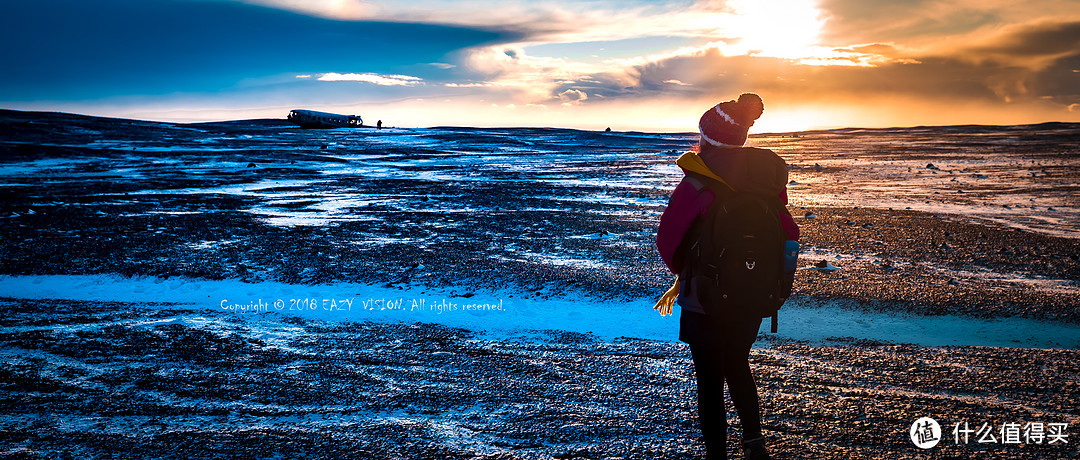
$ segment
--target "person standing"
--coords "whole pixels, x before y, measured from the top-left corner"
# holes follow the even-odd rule
[[[702,179],[717,181],[735,192],[778,197],[783,204],[787,205],[787,170],[785,161],[768,149],[743,147],[749,129],[764,111],[763,101],[757,94],[744,93],[735,101],[722,102],[706,111],[699,120],[699,142],[696,150],[682,155],[675,163],[687,174],[675,189],[661,218],[657,236],[657,248],[667,268],[677,276],[675,284],[655,305],[662,315],[670,314],[676,298],[681,308],[679,338],[690,346],[698,387],[698,415],[708,459],[726,459],[727,419],[723,392],[725,381],[743,428],[743,447],[746,459],[770,459],[761,428],[759,397],[748,360],[749,352],[760,328],[761,316],[722,314],[699,295],[695,283],[679,281],[693,279],[693,264],[687,262],[687,249],[697,241],[691,226],[705,217],[717,194]],[[782,210],[778,219],[788,240],[798,242],[800,231],[790,215]],[[790,294],[791,283],[789,279],[782,288],[780,303]],[[793,254],[786,252],[785,257],[797,256],[797,248]],[[790,260],[792,275],[794,261]]]

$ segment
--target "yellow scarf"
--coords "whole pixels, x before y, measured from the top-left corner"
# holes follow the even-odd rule
[[[730,187],[734,190],[726,181],[708,168],[704,161],[698,153],[692,151],[682,154],[676,161],[676,165],[684,170],[694,172],[716,180]]]

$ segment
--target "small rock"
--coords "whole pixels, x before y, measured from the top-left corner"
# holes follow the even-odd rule
[[[814,269],[828,271],[832,271],[839,270],[840,268],[831,264],[828,260],[821,260],[814,264]]]

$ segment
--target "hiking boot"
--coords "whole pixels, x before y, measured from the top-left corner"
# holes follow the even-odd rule
[[[765,445],[765,441],[764,437],[758,437],[750,440],[743,441],[744,456],[746,460],[772,460]]]

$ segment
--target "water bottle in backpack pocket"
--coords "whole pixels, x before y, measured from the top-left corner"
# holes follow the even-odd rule
[[[780,296],[784,299],[788,298],[792,292],[794,280],[794,276],[797,266],[797,262],[800,245],[798,241],[792,240],[787,240],[784,245],[783,264],[779,287]]]

